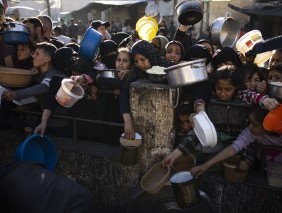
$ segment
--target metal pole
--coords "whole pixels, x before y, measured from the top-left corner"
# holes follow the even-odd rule
[[[47,8],[47,12],[49,17],[51,17],[50,7],[50,3],[49,0],[46,0]]]

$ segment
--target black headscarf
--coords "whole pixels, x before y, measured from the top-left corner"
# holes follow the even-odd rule
[[[179,46],[181,51],[181,57],[180,61],[183,61],[185,57],[185,53],[184,48],[181,42],[174,40],[170,41],[166,46],[165,45],[166,51],[167,49],[170,44],[175,44]]]
[[[133,44],[131,51],[131,54],[133,58],[137,54],[141,54],[147,58],[152,66],[157,66],[168,67],[174,65],[173,63],[167,61],[163,58],[160,55],[156,49],[152,44],[147,41],[143,40],[139,40]],[[130,83],[137,80],[141,78],[145,78],[147,73],[134,66],[128,77],[128,78],[124,84],[124,87],[129,87]]]
[[[186,58],[185,60],[189,61],[199,59],[206,59],[206,64],[210,63],[212,58],[212,57],[208,49],[204,46],[200,44],[195,44],[187,51]]]
[[[233,65],[235,65],[238,69],[242,64],[240,60],[239,55],[240,54],[237,54],[235,50],[229,47],[225,47],[218,51],[217,53],[212,59],[211,65],[215,70],[217,69],[219,64],[229,61],[231,61]]]
[[[111,69],[115,69],[115,63],[117,56],[118,45],[113,41],[111,40],[106,40],[102,42],[100,46],[100,54],[102,62],[107,66],[107,68]],[[109,53],[113,53],[111,52],[115,52],[115,54],[108,55]]]
[[[74,58],[75,56],[76,58],[77,54],[72,48],[68,47],[62,47],[58,49],[57,49],[52,59],[53,63],[53,65],[57,70],[62,72],[69,76],[71,75],[71,68],[75,61]]]

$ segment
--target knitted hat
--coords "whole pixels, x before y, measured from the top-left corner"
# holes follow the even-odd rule
[[[77,53],[73,51],[74,50],[69,47],[62,47],[58,49],[57,49],[53,57],[53,65],[57,70],[62,72],[68,75],[70,75],[71,71],[71,66],[72,66],[74,62],[73,57],[78,55],[77,54]]]

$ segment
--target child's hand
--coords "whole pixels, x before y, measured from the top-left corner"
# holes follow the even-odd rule
[[[266,89],[267,89],[267,85],[265,80],[262,81],[257,84],[256,91],[260,93],[265,93]]]
[[[177,148],[172,152],[168,155],[168,156],[163,159],[162,164],[166,166],[171,167],[176,159],[180,157],[182,154],[182,152],[178,149]]]
[[[14,91],[8,90],[6,91],[4,91],[2,97],[4,99],[7,101],[11,101],[15,99],[16,95]]]
[[[278,107],[280,104],[276,99],[270,98],[265,98],[262,102],[263,106],[267,109],[270,110],[272,110]]]
[[[203,163],[205,164],[202,164],[198,166],[194,167],[191,169],[191,173],[193,176],[194,177],[198,178],[199,176],[200,175],[204,173],[209,167],[208,168],[207,164]]]

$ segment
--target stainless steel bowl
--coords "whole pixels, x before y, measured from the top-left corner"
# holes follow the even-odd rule
[[[169,85],[174,88],[176,87],[180,87],[197,83],[208,79],[207,69],[205,61],[207,60],[203,59],[197,59],[199,60],[195,60],[183,63],[169,67],[164,70],[166,73]]]
[[[273,83],[269,83],[268,86],[268,94],[271,98],[275,98],[276,99],[281,103],[282,103],[282,82],[271,82]]]

